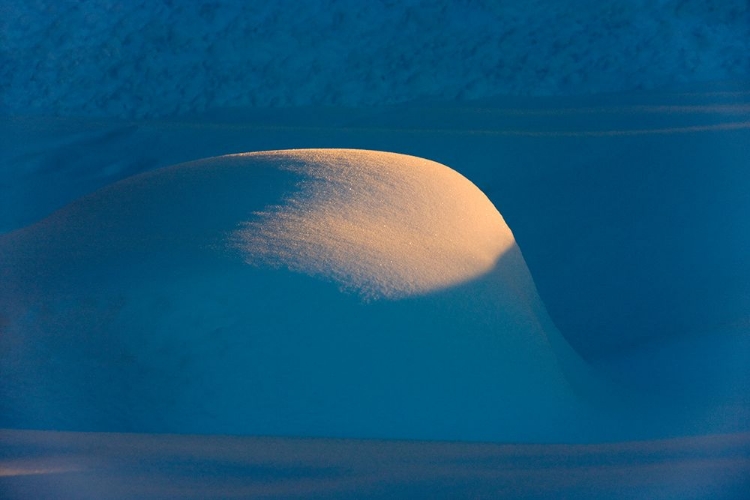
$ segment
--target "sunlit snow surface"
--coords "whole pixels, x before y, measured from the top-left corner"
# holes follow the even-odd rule
[[[498,212],[478,189],[455,171],[433,162],[407,156],[351,150],[322,150],[245,155],[249,158],[278,159],[282,168],[301,173],[304,178],[299,191],[288,196],[282,205],[263,211],[234,234],[235,244],[244,252],[249,263],[263,262],[333,279],[364,297],[397,297],[423,294],[467,281],[490,271],[504,252],[514,245],[513,237]]]

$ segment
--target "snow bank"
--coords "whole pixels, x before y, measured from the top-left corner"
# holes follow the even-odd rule
[[[596,389],[589,373],[550,322],[510,231],[487,198],[466,179],[441,164],[397,154],[347,150],[300,150],[219,157],[153,171],[125,180],[87,196],[34,225],[3,236],[0,242],[0,276],[6,292],[0,300],[3,334],[0,338],[0,423],[1,427],[94,430],[488,440],[585,440],[612,432],[585,401]]]
[[[213,108],[318,105],[363,106],[423,99],[462,100],[501,95],[553,95],[597,93],[666,87],[687,83],[750,79],[750,11],[745,0],[696,1],[598,0],[499,2],[465,2],[408,0],[396,2],[353,2],[345,0],[242,2],[229,0],[172,2],[99,0],[91,2],[5,0],[0,7],[0,111],[7,114],[36,113],[69,116],[149,117],[191,113]]]

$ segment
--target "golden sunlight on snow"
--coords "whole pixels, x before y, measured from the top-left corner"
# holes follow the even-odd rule
[[[49,467],[45,466],[40,466],[33,463],[27,464],[22,464],[6,463],[0,462],[0,478],[8,477],[53,474],[58,474],[72,472],[78,472],[84,470],[83,468],[71,466],[53,466]]]
[[[302,176],[298,191],[289,194],[282,204],[267,208],[233,234],[233,243],[244,251],[247,263],[285,266],[293,270],[334,280],[345,289],[356,291],[366,298],[396,298],[427,293],[467,281],[491,270],[500,256],[515,243],[513,235],[494,206],[476,186],[454,170],[435,162],[407,155],[370,151],[338,149],[322,149],[245,154],[288,160],[283,167]]]

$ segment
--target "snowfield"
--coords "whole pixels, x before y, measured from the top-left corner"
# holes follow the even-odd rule
[[[744,0],[317,1],[136,1],[0,0],[0,498],[267,498],[748,498],[750,471],[750,74],[750,5]]]
[[[4,114],[37,114],[67,116],[147,117],[184,115],[218,108],[322,105],[369,106],[418,100],[461,101],[503,95],[563,95],[616,92],[717,81],[747,80],[750,76],[750,10],[745,0],[646,0],[606,1],[598,0],[498,2],[328,0],[256,2],[234,1],[140,1],[4,0],[0,5],[0,111]]]

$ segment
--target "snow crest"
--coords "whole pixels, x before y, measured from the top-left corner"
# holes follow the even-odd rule
[[[299,190],[282,203],[259,213],[257,220],[250,221],[234,234],[235,244],[244,251],[248,262],[262,262],[333,279],[347,289],[355,290],[367,298],[395,298],[424,293],[469,280],[491,270],[500,255],[514,244],[513,236],[494,206],[472,183],[453,170],[434,162],[405,155],[355,150],[318,150],[267,154],[291,161],[284,166],[304,176]]]

